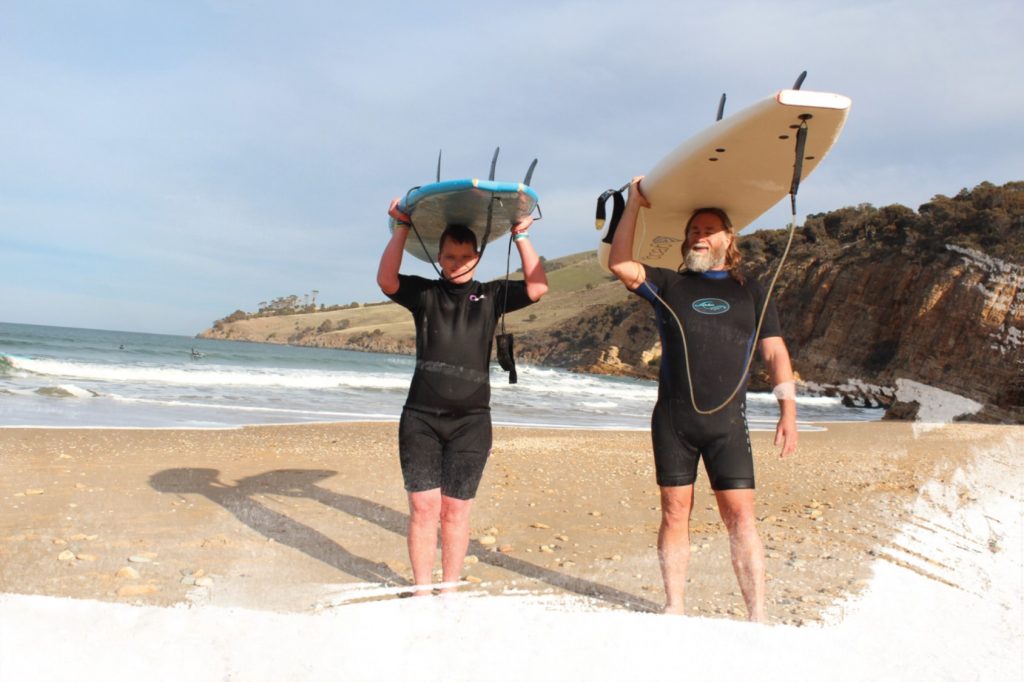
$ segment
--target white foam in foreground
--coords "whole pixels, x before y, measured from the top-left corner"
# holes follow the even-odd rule
[[[429,598],[364,602],[296,615],[209,606],[158,608],[20,595],[0,595],[0,678],[6,682],[25,680],[518,680],[883,680],[1024,680],[1024,518],[1022,512],[1024,441],[1008,439],[1004,446],[979,454],[977,466],[959,473],[950,488],[926,487],[914,509],[915,519],[886,551],[907,568],[880,559],[871,585],[862,599],[833,607],[830,626],[804,628],[758,626],[736,621],[670,617],[599,609],[583,599],[529,595],[495,597],[458,595],[453,599]]]

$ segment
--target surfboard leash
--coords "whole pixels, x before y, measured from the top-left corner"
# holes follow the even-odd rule
[[[509,372],[509,384],[516,384],[518,379],[515,365],[513,335],[506,332],[505,324],[510,276],[511,251],[514,240],[510,234],[507,250],[504,298],[500,322],[501,332],[496,338],[496,353],[499,364],[505,371]]]
[[[504,294],[500,323],[501,333],[496,336],[496,353],[499,364],[505,371],[509,372],[509,384],[517,384],[517,373],[515,365],[513,335],[506,332],[505,321],[509,288],[510,274],[511,252],[515,235],[510,232],[506,257],[506,272]],[[538,161],[535,157],[530,165],[524,178],[523,185],[529,186]],[[536,207],[538,215],[537,221],[543,217],[538,203]],[[524,268],[524,280],[526,274]]]

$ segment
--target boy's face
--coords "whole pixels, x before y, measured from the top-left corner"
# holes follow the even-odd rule
[[[438,255],[438,261],[445,279],[456,284],[463,284],[472,280],[478,260],[478,256],[471,243],[458,243],[450,239],[446,239],[443,246]]]

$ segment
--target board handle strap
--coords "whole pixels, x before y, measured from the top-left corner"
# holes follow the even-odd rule
[[[606,235],[602,238],[602,242],[610,245],[613,239],[625,207],[625,200],[623,196],[623,192],[627,185],[622,188],[605,190],[598,198],[595,215],[595,228],[601,230],[604,226],[606,219],[606,203],[610,197],[613,201],[613,207],[611,219]]]

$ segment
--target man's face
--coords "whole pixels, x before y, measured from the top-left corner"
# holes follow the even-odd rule
[[[438,256],[439,265],[445,278],[453,283],[460,284],[466,283],[472,280],[478,260],[478,256],[471,243],[459,243],[447,238]]]
[[[688,270],[695,272],[703,272],[711,270],[724,270],[727,250],[734,238],[727,230],[718,216],[712,213],[701,213],[696,216],[690,226],[687,236],[687,250],[685,256],[685,263]]]

